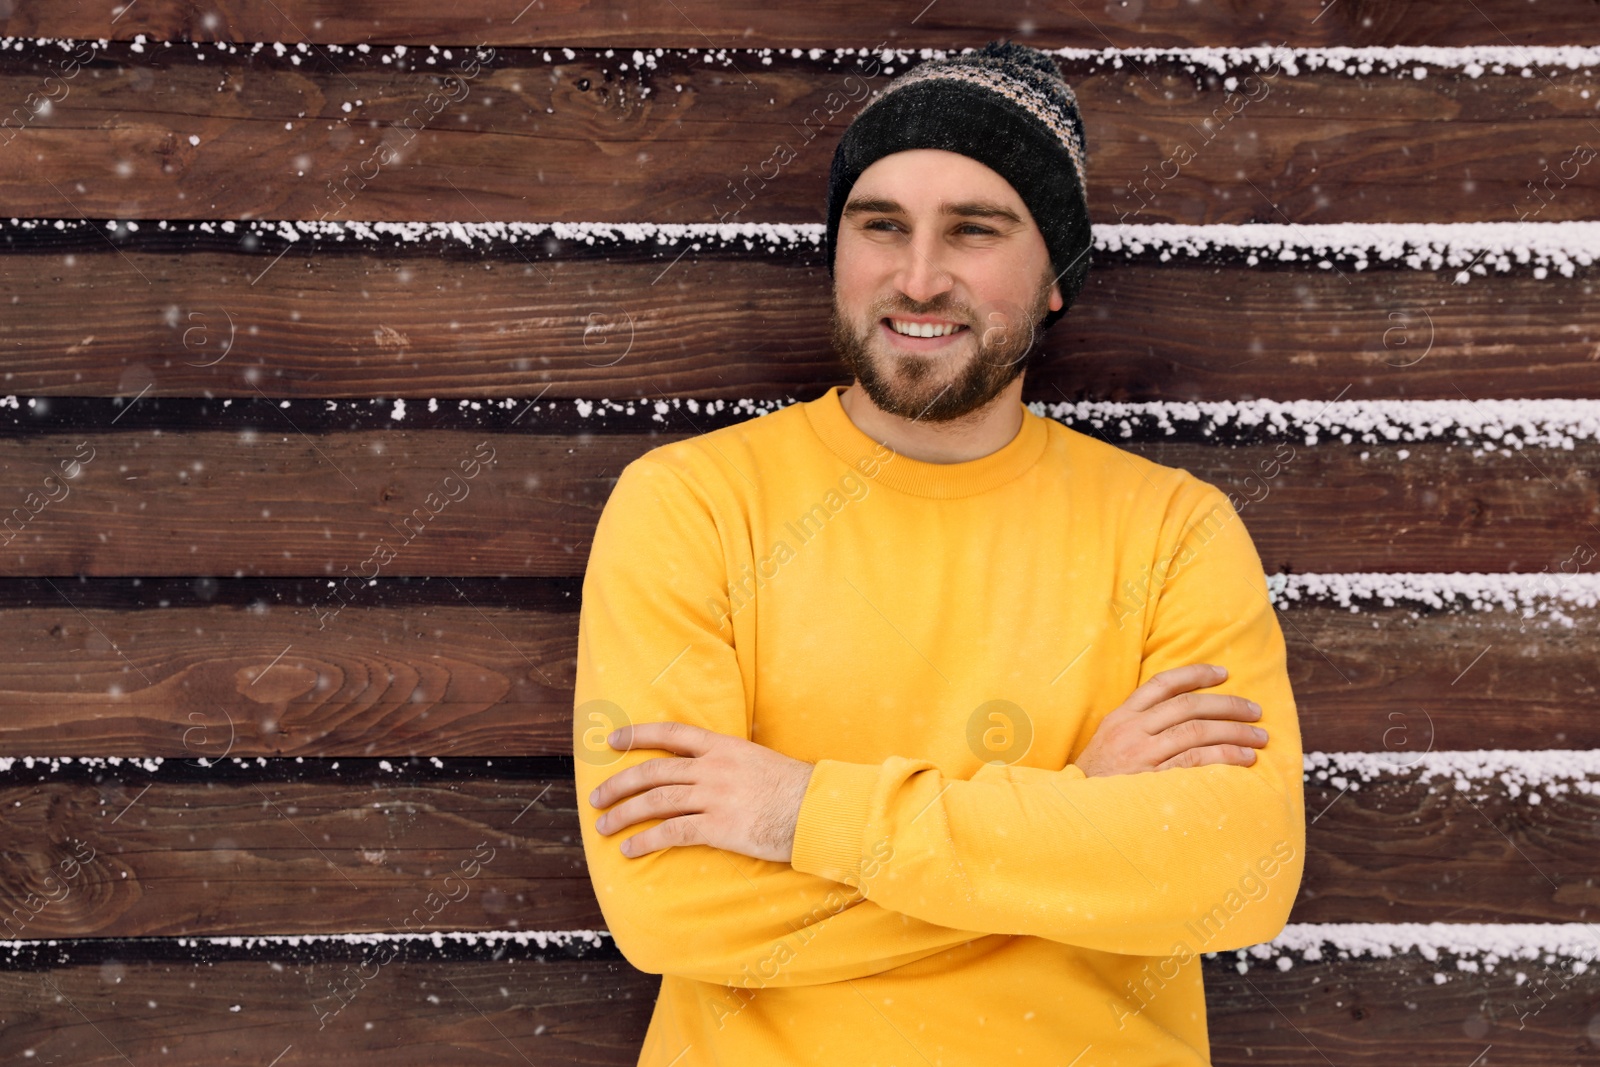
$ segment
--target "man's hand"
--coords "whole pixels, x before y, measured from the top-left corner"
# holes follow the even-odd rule
[[[611,747],[627,751],[636,748],[664,749],[690,758],[659,757],[631,766],[604,780],[590,795],[590,804],[599,809],[632,797],[596,818],[596,830],[604,836],[653,817],[667,820],[621,842],[622,853],[632,858],[677,845],[704,844],[760,859],[790,863],[799,810],[814,767],[743,738],[720,734],[688,723],[650,722],[621,727],[606,738]]]
[[[1254,748],[1267,745],[1267,732],[1246,724],[1260,717],[1260,710],[1242,697],[1219,694],[1194,694],[1190,690],[1214,686],[1226,679],[1226,668],[1204,664],[1192,664],[1159,672],[1138,688],[1100,723],[1091,741],[1076,763],[1088,778],[1218,763],[1252,765],[1256,756]]]

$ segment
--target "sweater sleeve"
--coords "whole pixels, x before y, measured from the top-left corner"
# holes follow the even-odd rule
[[[1170,954],[1178,942],[1204,952],[1243,947],[1277,937],[1286,922],[1303,873],[1305,838],[1301,738],[1287,672],[1285,647],[1257,553],[1235,509],[1218,489],[1190,477],[1161,531],[1165,580],[1156,586],[1147,609],[1139,683],[1168,668],[1196,662],[1221,663],[1230,675],[1216,690],[1256,700],[1270,738],[1251,766],[1217,765],[1088,778],[1072,763],[1061,770],[989,764],[968,780],[948,778],[930,761],[894,756],[877,765],[819,760],[802,803],[792,858],[793,868],[855,885],[881,906],[935,924],[954,924],[998,934],[1033,935],[1094,950],[1139,955]],[[1073,752],[1082,753],[1102,718],[1128,696],[1122,692],[1083,724]]]
[[[985,935],[895,913],[836,880],[704,845],[677,846],[630,859],[619,852],[620,842],[663,821],[651,818],[605,837],[596,832],[589,794],[600,782],[627,767],[669,753],[645,748],[621,754],[604,743],[609,730],[627,723],[675,720],[750,739],[749,699],[727,618],[730,597],[723,543],[740,532],[721,528],[714,511],[675,469],[644,456],[624,468],[597,524],[583,585],[574,698],[574,758],[577,805],[587,869],[608,929],[626,960],[642,971],[737,986],[802,985],[831,982],[879,973]]]

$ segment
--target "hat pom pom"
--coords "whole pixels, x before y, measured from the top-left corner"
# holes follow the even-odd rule
[[[1061,72],[1053,58],[1039,50],[1007,40],[990,41],[977,51],[975,57],[998,59],[1004,62],[1032,68],[1056,78],[1062,78]]]

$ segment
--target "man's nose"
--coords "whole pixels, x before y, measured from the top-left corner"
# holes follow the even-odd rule
[[[905,237],[900,253],[901,261],[898,276],[898,286],[908,299],[919,304],[928,303],[951,288],[954,279],[944,259],[945,251],[936,234],[924,230]]]

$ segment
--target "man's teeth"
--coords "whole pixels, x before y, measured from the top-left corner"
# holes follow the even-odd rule
[[[891,326],[896,332],[904,335],[920,337],[930,337],[943,336],[953,333],[962,328],[959,324],[942,324],[903,322],[899,320],[889,319]]]

